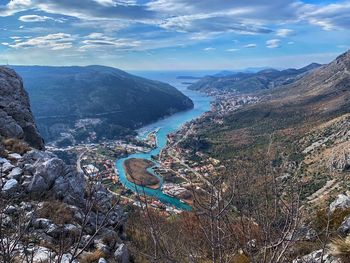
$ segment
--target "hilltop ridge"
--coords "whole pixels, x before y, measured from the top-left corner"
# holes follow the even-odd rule
[[[70,144],[77,142],[93,142],[124,137],[134,133],[134,130],[144,125],[174,113],[192,108],[194,103],[174,87],[164,83],[147,79],[132,75],[121,70],[109,67],[95,65],[84,67],[55,67],[33,66],[12,66],[22,76],[32,102],[32,110],[37,120],[37,124],[44,138],[49,142],[58,141]]]
[[[251,93],[274,88],[292,83],[303,76],[307,73],[321,67],[321,64],[313,63],[299,69],[290,68],[283,70],[279,70],[271,68],[266,68],[255,73],[251,72],[240,72],[229,74],[218,74],[211,76],[207,76],[203,78],[189,87],[190,89],[205,92],[218,91],[223,92],[227,91],[229,92],[236,91],[242,93]]]

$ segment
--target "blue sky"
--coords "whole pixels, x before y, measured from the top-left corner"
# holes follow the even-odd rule
[[[215,70],[270,66],[279,68],[300,67],[312,62],[327,63],[346,50],[350,49],[350,1],[308,0],[171,0],[0,0],[0,63],[32,65],[85,65],[98,64],[112,66],[128,70]]]

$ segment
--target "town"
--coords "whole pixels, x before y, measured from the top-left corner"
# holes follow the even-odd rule
[[[195,206],[194,201],[199,202],[208,190],[210,185],[210,181],[226,169],[219,160],[210,157],[199,149],[193,152],[191,145],[191,138],[196,136],[196,130],[199,127],[200,119],[209,116],[215,123],[219,123],[226,114],[239,108],[243,105],[259,102],[259,98],[254,96],[241,96],[234,92],[215,92],[215,94],[209,94],[215,98],[211,105],[211,110],[203,115],[198,120],[193,120],[185,124],[177,131],[167,136],[167,145],[162,149],[158,155],[152,156],[156,165],[152,170],[164,179],[161,187],[161,191],[168,196],[177,198],[182,202],[190,206]],[[143,207],[147,202],[147,206],[158,211],[165,216],[169,216],[174,214],[183,212],[172,205],[161,202],[154,198],[136,193],[124,186],[119,177],[119,172],[116,166],[116,160],[123,158],[135,153],[146,153],[157,147],[157,135],[159,128],[137,137],[123,141],[110,141],[99,144],[94,143],[77,145],[61,148],[54,146],[47,146],[48,150],[57,153],[64,151],[73,154],[78,170],[87,176],[97,180],[107,186],[110,192],[120,196],[122,204]]]

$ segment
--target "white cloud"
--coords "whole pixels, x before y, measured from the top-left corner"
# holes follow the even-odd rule
[[[136,48],[140,46],[142,42],[138,40],[128,39],[123,38],[119,39],[113,37],[105,36],[104,34],[100,33],[92,33],[85,37],[84,36],[85,40],[81,41],[82,45],[79,49],[80,51],[84,51],[93,49],[97,49],[103,47],[111,47],[114,49],[119,49],[124,50]]]
[[[239,51],[239,49],[233,48],[225,50],[229,52],[234,52]]]
[[[280,46],[281,40],[277,39],[272,39],[267,41],[266,42],[266,47],[273,49],[274,48],[279,48]]]
[[[114,7],[118,5],[126,5],[124,6],[132,5],[136,5],[137,3],[137,1],[133,0],[92,0],[95,2],[103,6],[110,7]]]
[[[30,38],[24,41],[14,41],[16,42],[10,44],[9,46],[16,49],[29,48],[45,48],[53,50],[58,50],[71,48],[73,45],[74,38],[72,35],[63,33],[58,33],[54,34],[49,34],[49,35],[32,38]]]
[[[258,46],[255,44],[248,44],[243,47],[245,48],[255,48]]]
[[[6,6],[0,5],[0,17],[3,16],[9,16],[19,12],[24,11],[30,9],[32,5],[32,1],[30,0],[11,0]]]
[[[87,36],[84,38],[96,39],[100,39],[105,37],[103,33],[92,33]]]
[[[233,11],[226,11],[211,13],[198,13],[187,15],[183,15],[175,16],[167,18],[159,24],[159,26],[168,30],[174,30],[179,32],[196,33],[214,33],[233,32],[241,34],[260,34],[271,33],[272,30],[252,21],[243,21],[238,17],[242,16],[244,17],[245,10],[238,9]]]
[[[205,51],[212,51],[217,49],[213,47],[208,47],[203,49]]]
[[[62,22],[64,21],[60,19],[56,19],[51,17],[46,16],[32,15],[24,15],[19,17],[19,20],[23,22],[44,22],[49,20],[57,22]]]
[[[294,30],[288,29],[279,29],[276,31],[276,35],[280,37],[286,37],[294,34]]]
[[[100,5],[107,6],[115,6],[116,4],[114,0],[93,0],[96,2],[100,4]]]
[[[303,11],[301,15],[301,18],[308,21],[309,23],[320,27],[327,31],[334,30],[344,29],[348,30],[350,22],[350,1],[345,1],[334,4],[323,5],[319,6],[315,5],[307,5],[303,7]]]
[[[234,32],[242,34],[266,34],[272,31],[268,26],[278,23],[302,23],[306,21],[311,24],[319,26],[326,30],[343,29],[348,29],[350,21],[350,1],[346,0],[335,4],[306,4],[298,0],[287,1],[283,0],[236,0],[232,1],[224,0],[203,0],[199,1],[189,0],[151,0],[147,3],[134,0],[86,0],[82,1],[64,0],[12,0],[7,4],[0,5],[0,16],[7,16],[27,10],[37,10],[46,12],[50,14],[57,14],[76,17],[80,19],[79,24],[83,21],[114,21],[119,20],[125,22],[126,26],[139,22],[159,26],[166,29],[182,32],[199,33],[215,32],[219,33],[228,32]],[[48,17],[42,16],[32,17],[34,15],[21,18],[26,22],[47,21]],[[282,28],[275,33],[279,37],[285,37],[293,33],[291,29]],[[114,28],[112,24],[108,23],[108,28]]]

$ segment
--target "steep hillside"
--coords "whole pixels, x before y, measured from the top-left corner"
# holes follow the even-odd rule
[[[111,139],[131,133],[133,129],[179,111],[187,110],[193,106],[193,102],[175,88],[167,84],[138,77],[114,68],[98,66],[80,67],[57,67],[15,66],[16,71],[22,76],[31,99],[33,112],[36,117],[39,129],[47,141],[52,141],[63,135],[70,141],[82,141],[88,138],[93,141],[105,138]]]
[[[43,140],[37,130],[30,107],[29,99],[27,94],[23,87],[22,79],[12,70],[4,67],[0,67],[0,137],[23,139],[33,147],[40,149],[44,147]]]
[[[350,51],[338,57],[338,58],[331,63],[313,71],[291,84],[275,89],[271,92],[265,93],[261,103],[244,107],[228,116],[224,121],[232,130],[248,128],[256,134],[269,133],[277,129],[284,129],[290,127],[294,128],[306,125],[310,122],[321,122],[327,119],[349,112],[350,85],[349,62],[350,64]]]
[[[260,71],[256,73],[246,73],[242,72],[229,74],[219,74],[212,76],[208,76],[202,79],[190,86],[190,89],[195,90],[206,92],[218,90],[223,91],[236,91],[246,93],[268,89],[283,85],[289,84],[301,77],[306,73],[315,69],[321,66],[320,64],[313,63],[305,67],[298,69],[288,69],[280,71],[275,69],[265,69]]]
[[[302,163],[308,167],[309,163],[305,161],[313,151],[305,151],[307,147],[327,149],[324,154],[318,153],[321,157],[317,159],[325,168],[312,169],[313,173],[308,178],[304,172],[302,180],[310,179],[312,183],[305,185],[305,196],[314,191],[308,188],[316,189],[323,186],[329,176],[330,163],[339,164],[343,167],[348,167],[347,148],[340,152],[338,145],[347,140],[347,125],[348,119],[347,115],[350,111],[350,50],[329,64],[322,67],[306,75],[294,83],[275,90],[271,93],[265,95],[259,103],[243,107],[236,111],[227,114],[220,124],[216,121],[216,113],[209,115],[196,125],[197,137],[207,142],[205,151],[211,155],[224,161],[230,173],[240,172],[244,170],[255,176],[266,172],[266,163],[273,163],[275,171],[291,166],[295,168]],[[318,180],[312,177],[318,172]],[[238,169],[238,163],[244,166]],[[329,159],[333,161],[324,161]]]
[[[298,230],[292,233],[288,231],[291,237],[291,242],[284,248],[288,251],[287,259],[280,262],[320,262],[319,258],[323,255],[339,256],[338,249],[344,244],[349,244],[349,238],[343,238],[350,233],[350,152],[349,148],[350,136],[349,130],[350,112],[350,50],[337,58],[331,63],[309,73],[291,84],[279,88],[264,92],[260,102],[253,105],[246,105],[233,112],[224,112],[219,108],[192,124],[189,135],[178,144],[185,158],[198,164],[211,157],[220,161],[220,178],[235,190],[227,191],[227,201],[233,191],[237,195],[233,202],[236,209],[256,223],[259,227],[264,228],[265,220],[261,220],[263,212],[271,215],[268,226],[276,224],[278,233],[282,232],[285,226],[278,214],[278,210],[297,211],[293,220]],[[329,259],[329,262],[349,262],[348,258],[343,261]]]

